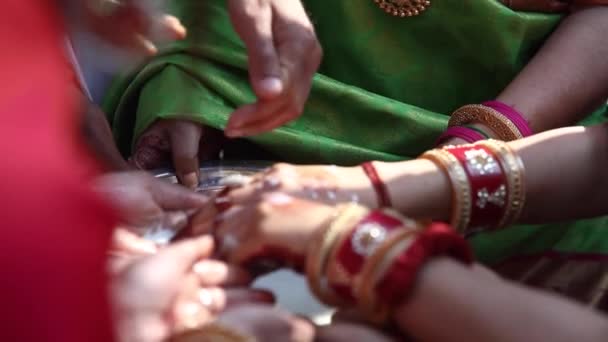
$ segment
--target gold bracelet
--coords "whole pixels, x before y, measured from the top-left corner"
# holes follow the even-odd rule
[[[519,156],[511,150],[511,149],[505,142],[494,140],[479,141],[476,145],[481,145],[486,147],[493,151],[503,168],[507,179],[508,191],[508,198],[507,207],[504,214],[496,228],[499,229],[516,222],[519,218],[525,204],[526,195],[524,178],[525,170],[523,162]]]
[[[457,126],[461,126],[473,123],[480,123],[485,125],[492,129],[503,141],[510,141],[524,138],[514,123],[502,114],[492,108],[482,105],[476,104],[474,105],[467,105],[460,108],[453,112],[448,124],[449,127]]]
[[[472,200],[471,187],[465,169],[457,159],[449,152],[439,149],[436,149],[425,152],[420,158],[430,160],[436,164],[446,173],[450,180],[452,188],[452,213],[450,223],[454,229],[462,234],[466,233],[470,223],[472,208]]]
[[[253,336],[245,335],[234,329],[218,323],[212,323],[204,325],[200,328],[187,331],[179,334],[170,338],[169,342],[255,342],[258,340]]]
[[[337,207],[337,214],[325,230],[321,231],[318,237],[313,240],[308,250],[306,260],[306,269],[307,281],[311,291],[320,301],[330,306],[339,307],[348,305],[345,301],[339,298],[329,287],[325,275],[325,271],[328,265],[330,252],[338,239],[345,230],[352,227],[368,213],[369,209],[357,204],[353,204],[342,205]]]

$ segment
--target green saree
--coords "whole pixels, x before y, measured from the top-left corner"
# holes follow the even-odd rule
[[[449,113],[461,105],[492,99],[514,78],[560,21],[561,16],[515,12],[495,0],[438,0],[421,16],[405,19],[388,16],[370,0],[304,0],[325,51],[322,67],[314,80],[310,97],[303,116],[297,121],[251,140],[285,161],[297,163],[328,163],[350,165],[367,160],[401,160],[414,157],[433,146],[435,140],[446,127]],[[223,128],[230,113],[237,107],[255,100],[247,79],[245,48],[232,29],[223,0],[175,0],[171,2],[173,11],[189,30],[188,38],[167,47],[163,53],[131,73],[116,81],[106,100],[105,108],[109,114],[119,146],[127,155],[135,139],[155,120],[171,118],[190,119],[215,128]],[[601,233],[599,226],[608,227],[606,218],[571,224],[562,224],[547,229],[537,226],[519,227],[475,238],[477,253],[485,262],[496,262],[518,254],[540,253],[551,249],[580,252],[608,252],[608,243],[586,242]],[[602,120],[604,114],[599,111],[588,122]]]

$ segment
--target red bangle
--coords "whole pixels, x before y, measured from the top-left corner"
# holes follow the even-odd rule
[[[353,281],[360,273],[366,260],[375,250],[378,246],[391,239],[395,231],[407,229],[413,230],[419,228],[415,221],[405,220],[397,214],[393,215],[385,211],[377,210],[370,213],[355,225],[352,230],[341,239],[336,246],[330,257],[331,263],[328,268],[328,274],[329,284],[334,292],[349,302],[353,302],[355,299],[352,292],[352,287]]]
[[[460,126],[454,126],[449,128],[440,136],[436,142],[436,147],[442,144],[446,141],[452,138],[459,138],[469,143],[473,143],[477,141],[487,139],[482,134],[468,127]]]
[[[446,255],[467,264],[471,264],[474,260],[472,251],[466,240],[446,224],[438,223],[433,223],[417,236],[411,245],[395,259],[391,266],[381,280],[375,287],[375,293],[380,302],[391,307],[399,304],[405,299],[412,289],[419,271],[428,260],[439,255]]]
[[[493,101],[488,101],[481,104],[485,106],[489,107],[497,111],[503,115],[513,123],[523,137],[527,137],[532,135],[533,133],[528,123],[521,113],[512,107],[500,101],[495,100]]]
[[[388,191],[385,184],[383,183],[378,174],[377,171],[373,165],[373,162],[366,162],[361,165],[368,178],[369,178],[376,193],[378,201],[378,206],[381,208],[385,208],[392,207],[392,205]]]
[[[472,231],[488,227],[493,227],[497,225],[505,215],[507,207],[508,193],[507,179],[504,169],[492,150],[485,146],[480,145],[466,146],[446,147],[444,150],[452,154],[460,162],[464,169],[468,178],[471,190],[471,212],[469,226]]]

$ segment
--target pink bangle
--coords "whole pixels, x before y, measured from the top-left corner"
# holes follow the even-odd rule
[[[454,126],[449,128],[437,139],[436,146],[440,145],[447,140],[451,138],[459,138],[469,143],[473,143],[477,141],[483,140],[487,139],[483,135],[476,131],[470,128],[461,126]]]
[[[528,123],[521,113],[520,113],[512,107],[500,101],[495,100],[493,101],[488,101],[481,104],[485,106],[489,107],[499,112],[503,115],[515,125],[523,137],[527,137],[532,135],[533,133]]]

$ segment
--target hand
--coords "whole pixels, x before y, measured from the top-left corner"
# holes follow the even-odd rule
[[[244,42],[248,51],[250,80],[258,101],[240,108],[233,113],[226,128],[226,134],[231,137],[249,136],[269,131],[299,117],[303,111],[305,103],[308,97],[313,77],[320,64],[322,52],[313,27],[300,0],[229,0],[228,5],[233,24],[237,32]]]
[[[186,35],[186,30],[176,17],[162,13],[163,9],[156,0],[87,0],[74,2],[82,14],[89,29],[105,40],[120,48],[126,49],[139,54],[152,55],[157,52],[155,42],[183,39]]]
[[[240,205],[260,201],[261,196],[270,192],[281,192],[297,198],[320,202],[332,205],[347,202],[357,202],[370,207],[377,207],[377,197],[368,178],[361,167],[311,166],[297,166],[286,164],[276,164],[267,170],[254,176],[249,183],[222,194],[218,201],[232,205]]]
[[[314,341],[320,342],[343,341],[350,339],[355,335],[359,341],[374,342],[385,342],[401,340],[401,339],[392,338],[385,335],[380,332],[365,325],[365,323],[357,324],[341,322],[333,323],[330,326],[324,327],[317,330],[317,334]]]
[[[203,260],[213,252],[213,240],[207,236],[178,243],[151,255],[131,258],[126,262],[120,258],[111,259],[111,264],[120,263],[120,267],[111,267],[112,274],[111,293],[117,328],[121,341],[163,341],[171,335],[184,330],[195,328],[208,322],[227,307],[233,304],[249,302],[270,302],[273,298],[264,292],[238,288],[226,290],[218,286],[246,286],[251,278],[243,271],[214,260]]]
[[[123,215],[124,224],[130,227],[145,229],[159,223],[166,227],[178,230],[186,226],[190,215],[204,206],[209,201],[206,197],[180,186],[165,182],[143,172],[116,172],[107,174],[98,178],[95,184],[95,190],[107,198]]]
[[[335,207],[291,197],[282,193],[275,192],[262,195],[259,202],[252,202],[234,206],[216,218],[215,236],[218,242],[219,254],[231,263],[243,266],[255,274],[264,273],[283,266],[290,266],[297,270],[303,266],[309,243],[316,233],[330,223],[335,213]]]
[[[183,120],[160,120],[155,123],[142,134],[137,143],[133,157],[132,162],[138,169],[154,169],[167,165],[168,159],[172,158],[178,181],[189,188],[195,188],[199,183],[199,160],[209,159],[220,150],[223,138],[219,132],[205,127],[195,122]]]

